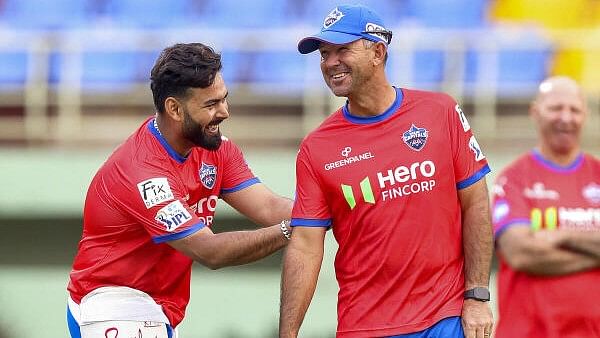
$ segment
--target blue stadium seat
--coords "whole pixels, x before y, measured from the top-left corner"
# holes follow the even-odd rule
[[[325,16],[337,6],[341,4],[359,4],[369,7],[379,14],[390,29],[400,24],[403,19],[405,19],[408,11],[407,6],[408,0],[351,0],[347,1],[325,0],[287,0],[288,3],[300,2],[303,5],[295,5],[300,12],[297,14],[302,21],[310,27],[320,28]]]
[[[42,30],[71,29],[86,26],[92,18],[92,14],[90,10],[89,0],[4,0],[4,7],[1,20],[12,27],[23,29],[38,29]]]
[[[386,67],[386,73],[391,83],[396,85],[425,90],[439,90],[443,79],[445,63],[443,51],[440,50],[419,48],[417,47],[411,55],[403,54],[399,55],[392,52],[389,57]]]
[[[538,35],[536,31],[525,28],[517,32],[506,32],[502,31],[485,33],[487,39],[493,43],[496,53],[483,51],[470,50],[467,54],[467,63],[465,79],[468,87],[474,87],[477,83],[485,85],[492,83],[495,72],[495,85],[497,89],[497,94],[501,97],[519,97],[531,95],[539,83],[550,74],[550,64],[553,54],[553,48],[549,41]],[[489,73],[485,58],[495,57],[497,61],[497,67]]]
[[[82,58],[81,63],[82,67],[80,80],[83,91],[115,92],[130,88],[134,85],[142,83],[149,83],[150,73],[152,67],[158,55],[159,51],[84,51],[81,55]],[[65,60],[64,55],[58,55],[52,58],[51,63],[53,67],[51,74],[51,83],[57,83],[68,80],[64,77],[66,68],[70,66]]]
[[[486,25],[486,16],[489,0],[407,0],[406,6],[408,14],[420,24],[426,27],[439,28],[452,28],[456,29],[469,28],[476,28]]]
[[[23,85],[26,81],[28,69],[28,55],[26,51],[0,51],[0,86],[9,85]]]
[[[285,10],[285,1],[265,0],[239,1],[240,0],[207,0],[205,4],[202,17],[197,24],[211,27],[228,28],[232,27],[239,28],[269,28],[290,25],[284,16]]]
[[[197,4],[191,7],[191,1],[185,0],[106,0],[108,3],[106,8],[109,19],[115,25],[119,27],[148,28],[175,27],[184,27],[194,23],[188,19],[189,12],[196,8]]]

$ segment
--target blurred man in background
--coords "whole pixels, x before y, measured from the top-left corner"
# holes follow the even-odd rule
[[[164,50],[153,67],[151,75],[151,87],[157,113],[142,124],[109,158],[96,174],[89,188],[84,209],[83,234],[70,276],[67,319],[72,337],[175,337],[173,330],[182,320],[189,300],[192,261],[196,261],[212,269],[252,262],[264,257],[283,247],[291,235],[285,220],[290,218],[292,201],[274,194],[252,174],[238,146],[220,134],[219,124],[229,117],[226,87],[221,74],[221,57],[210,48],[200,43],[176,44]],[[219,197],[255,222],[266,227],[253,231],[215,233],[211,230],[216,204]]]
[[[498,281],[499,297],[499,321],[496,334],[497,338],[530,337],[561,338],[600,337],[600,231],[600,161],[580,149],[581,131],[588,112],[584,96],[577,83],[568,77],[551,77],[540,84],[538,93],[530,107],[530,115],[537,128],[539,141],[537,148],[517,159],[499,175],[493,190],[493,220],[500,264]]]
[[[319,50],[321,57],[321,70],[326,83],[335,95],[349,99],[302,142],[296,163],[297,185],[292,220],[294,235],[284,257],[280,317],[280,337],[296,337],[314,292],[323,257],[325,232],[330,227],[339,245],[335,263],[336,276],[339,284],[337,337],[489,337],[493,325],[488,288],[493,240],[485,176],[490,170],[461,109],[452,98],[444,94],[396,88],[389,83],[385,75],[387,52],[392,35],[377,14],[364,6],[337,6],[325,19],[320,33],[299,41],[298,50],[304,54]]]

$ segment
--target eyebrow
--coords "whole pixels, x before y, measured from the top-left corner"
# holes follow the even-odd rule
[[[226,92],[224,96],[222,98],[214,99],[209,100],[204,102],[203,106],[206,107],[214,104],[219,102],[228,97],[229,92]]]

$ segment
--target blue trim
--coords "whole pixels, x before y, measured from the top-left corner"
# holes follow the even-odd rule
[[[154,122],[155,118],[149,120],[147,126],[150,131],[157,139],[170,156],[172,158],[178,162],[180,163],[184,163],[185,162],[187,158],[180,155],[170,146],[166,140],[154,126]]]
[[[188,236],[200,230],[205,227],[205,224],[201,221],[192,226],[192,227],[185,230],[177,233],[173,233],[165,235],[153,237],[152,239],[154,243],[159,244],[164,242],[169,241],[180,239]]]
[[[69,331],[71,338],[81,338],[80,326],[79,325],[72,314],[69,308],[68,303],[67,305],[66,318]]]
[[[243,182],[232,188],[225,189],[221,189],[220,194],[224,194],[231,193],[241,190],[255,184],[261,183],[260,179],[256,178],[258,177],[254,177],[252,178],[247,180]]]
[[[475,183],[485,176],[487,174],[491,172],[491,170],[488,164],[487,163],[484,167],[470,177],[462,181],[457,183],[457,189],[460,190],[466,188]]]
[[[584,154],[580,153],[573,162],[565,166],[562,166],[552,162],[544,158],[542,154],[536,149],[533,149],[531,153],[534,160],[541,164],[543,166],[551,170],[561,173],[569,173],[579,168],[584,158]]]
[[[530,219],[522,218],[518,218],[509,221],[498,226],[498,229],[495,231],[494,236],[496,239],[500,237],[503,233],[505,231],[509,228],[513,226],[525,226],[530,227],[531,223]]]
[[[172,338],[173,336],[173,329],[169,324],[165,324],[166,326],[168,338]]]
[[[365,117],[352,115],[348,109],[348,102],[343,106],[342,111],[345,118],[349,121],[353,123],[360,124],[367,124],[379,122],[384,120],[388,118],[394,114],[400,106],[403,100],[403,93],[401,89],[394,87],[396,93],[396,97],[394,101],[390,107],[386,111],[381,114],[374,116]]]
[[[315,227],[330,227],[333,220],[329,219],[312,219],[296,218],[292,218],[290,224],[290,226],[294,226]]]

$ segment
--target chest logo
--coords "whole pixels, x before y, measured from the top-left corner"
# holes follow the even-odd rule
[[[425,145],[427,141],[428,137],[428,133],[427,129],[416,127],[413,123],[408,131],[403,133],[403,141],[412,149],[416,151],[420,151]]]
[[[594,182],[593,182],[584,187],[582,193],[585,198],[591,203],[595,205],[600,203],[600,185],[599,185]]]
[[[200,180],[204,187],[208,189],[212,189],[214,186],[216,181],[217,175],[217,168],[215,165],[207,164],[203,162],[202,161],[202,165],[199,171],[199,176]]]

